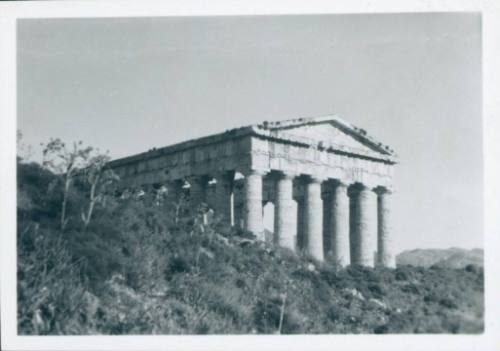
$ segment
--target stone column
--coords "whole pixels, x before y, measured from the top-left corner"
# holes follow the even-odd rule
[[[304,213],[305,213],[304,208],[304,197],[300,197],[296,199],[297,203],[296,212],[295,210],[296,218],[296,232],[297,230],[296,239],[296,248],[301,251],[307,248],[305,233],[304,230],[305,226]]]
[[[296,233],[295,222],[293,218],[296,214],[293,211],[293,181],[294,175],[282,174],[276,183],[275,211],[274,222],[274,240],[279,246],[287,248],[295,252],[296,245],[295,240]]]
[[[305,223],[304,230],[306,238],[307,248],[307,253],[313,258],[322,262],[324,258],[323,245],[323,205],[321,195],[321,182],[322,180],[312,176],[306,183],[304,189],[304,217]]]
[[[328,206],[329,226],[328,224],[329,231],[328,235],[330,236],[332,260],[342,267],[348,265],[350,261],[349,230],[349,198],[347,194],[347,185],[339,181],[335,181],[332,185],[332,190]]]
[[[208,185],[208,178],[205,176],[193,176],[188,179],[190,186],[190,203],[193,210],[197,208],[202,203],[206,203],[206,197]]]
[[[382,267],[396,268],[395,258],[393,250],[392,231],[392,222],[391,218],[392,206],[392,194],[391,190],[379,186],[375,191],[377,194],[377,211],[378,225],[377,229],[378,233],[377,238],[377,264]]]
[[[234,172],[230,171],[226,171],[220,173],[216,175],[215,202],[215,215],[221,219],[223,224],[228,226],[232,226],[233,214],[232,198],[234,177]]]
[[[263,208],[262,204],[263,178],[264,172],[255,170],[250,170],[245,175],[244,185],[245,203],[244,216],[245,230],[246,230],[254,234],[258,239],[263,239],[264,226],[263,225]]]
[[[353,203],[351,207],[353,211],[351,234],[351,245],[353,245],[351,252],[351,264],[372,267],[374,266],[374,250],[373,241],[376,236],[375,211],[370,205],[374,200],[375,193],[362,184],[353,188],[351,199]]]

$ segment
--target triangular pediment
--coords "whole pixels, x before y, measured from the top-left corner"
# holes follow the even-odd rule
[[[258,126],[269,131],[270,135],[276,138],[285,140],[298,141],[313,146],[347,152],[367,157],[393,159],[396,157],[394,152],[387,146],[367,135],[366,131],[356,127],[346,122],[335,116],[326,116],[328,117],[306,118],[276,122],[268,122]]]

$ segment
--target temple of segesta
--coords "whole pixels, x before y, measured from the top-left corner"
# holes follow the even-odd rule
[[[112,161],[110,165],[128,187],[144,186],[165,187],[170,198],[175,202],[184,190],[192,207],[204,203],[228,226],[238,226],[264,240],[263,207],[270,202],[274,205],[274,230],[272,236],[274,243],[294,251],[303,250],[315,260],[333,260],[343,266],[350,264],[372,266],[395,267],[395,259],[392,249],[391,205],[393,172],[397,159],[393,150],[368,136],[365,131],[350,124],[335,116],[326,116],[264,123],[234,129],[218,134],[184,142]]]

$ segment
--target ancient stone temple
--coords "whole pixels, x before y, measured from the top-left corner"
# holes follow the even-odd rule
[[[240,226],[260,238],[264,238],[263,206],[270,201],[274,206],[274,228],[272,241],[291,250],[302,250],[317,260],[333,260],[342,265],[354,265],[395,267],[395,258],[392,250],[391,201],[393,170],[397,160],[393,150],[368,136],[365,130],[356,127],[335,116],[326,116],[264,123],[235,129],[214,135],[184,142],[113,161],[110,165],[128,186],[165,186],[173,201],[187,188],[191,206],[206,203],[227,226]]]

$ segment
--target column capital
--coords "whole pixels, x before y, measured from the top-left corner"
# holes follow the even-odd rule
[[[323,176],[317,175],[308,175],[307,179],[308,183],[316,183],[320,184],[326,180],[327,178]]]
[[[256,169],[247,169],[240,172],[246,177],[252,175],[264,176],[265,175],[270,172],[268,171],[270,170]]]
[[[333,179],[332,178],[331,183],[336,189],[337,187],[348,188],[351,184],[351,183],[344,180],[338,179]]]
[[[278,174],[278,179],[284,179],[293,180],[295,178],[299,176],[299,174],[298,173],[290,172],[280,171]]]
[[[349,196],[354,195],[366,190],[371,191],[371,188],[362,183],[356,182],[357,183],[352,183],[348,188]]]
[[[378,186],[374,188],[373,187],[373,191],[379,196],[387,194],[389,195],[394,193],[394,189],[391,187]]]

